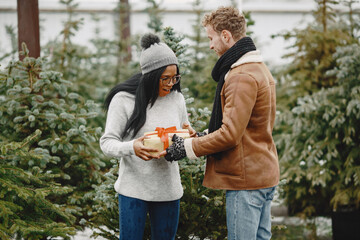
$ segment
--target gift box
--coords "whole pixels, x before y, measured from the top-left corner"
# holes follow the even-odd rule
[[[144,139],[144,145],[147,147],[153,148],[158,150],[158,152],[154,152],[150,155],[155,156],[160,152],[164,150],[169,146],[173,144],[171,140],[174,134],[175,134],[180,137],[185,138],[189,138],[190,136],[188,129],[181,129],[177,130],[176,127],[164,128],[159,128],[159,127],[154,130],[156,131],[149,132],[145,132],[144,135],[148,137]]]

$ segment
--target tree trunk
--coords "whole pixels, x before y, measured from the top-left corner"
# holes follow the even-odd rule
[[[22,45],[23,41],[26,44],[29,51],[29,56],[36,58],[40,56],[40,50],[39,27],[39,15],[38,0],[17,0],[18,29],[18,45],[19,53],[22,49]],[[19,59],[23,60],[24,56],[23,55],[19,55]]]
[[[120,31],[120,42],[123,42],[122,51],[122,53],[126,56],[123,58],[124,62],[129,62],[131,59],[131,50],[130,37],[131,33],[130,28],[130,8],[128,0],[120,0],[120,25],[119,23]]]

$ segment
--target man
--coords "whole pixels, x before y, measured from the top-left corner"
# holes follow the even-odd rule
[[[173,138],[174,144],[162,153],[168,161],[178,160],[186,156],[192,159],[198,157],[207,155],[207,162],[203,185],[210,188],[226,190],[226,204],[228,239],[246,240],[271,238],[271,223],[270,206],[279,177],[279,168],[276,148],[272,137],[276,108],[275,83],[270,72],[264,63],[251,38],[246,36],[246,24],[244,16],[236,9],[232,7],[221,7],[210,14],[205,15],[203,23],[210,41],[210,48],[216,52],[219,58],[212,71],[212,77],[218,83],[209,127],[209,133],[204,136],[188,139],[183,139],[177,136]]]

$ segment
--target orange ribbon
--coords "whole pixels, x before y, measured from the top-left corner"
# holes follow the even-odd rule
[[[146,134],[149,135],[153,135],[157,134],[160,139],[164,144],[164,150],[169,147],[169,138],[168,134],[171,133],[180,133],[184,131],[177,131],[176,125],[172,127],[166,128],[158,127],[154,130],[158,132],[156,133]]]
[[[176,126],[172,126],[174,127],[164,128],[158,127],[154,130],[157,131],[158,136],[164,144],[164,150],[169,147],[169,144],[168,133],[176,132]]]

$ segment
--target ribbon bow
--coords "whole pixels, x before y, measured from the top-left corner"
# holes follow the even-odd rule
[[[164,128],[158,127],[154,130],[157,131],[158,136],[164,144],[164,149],[168,148],[169,146],[169,144],[168,133],[172,133],[177,131],[176,126],[172,126],[174,127]]]

